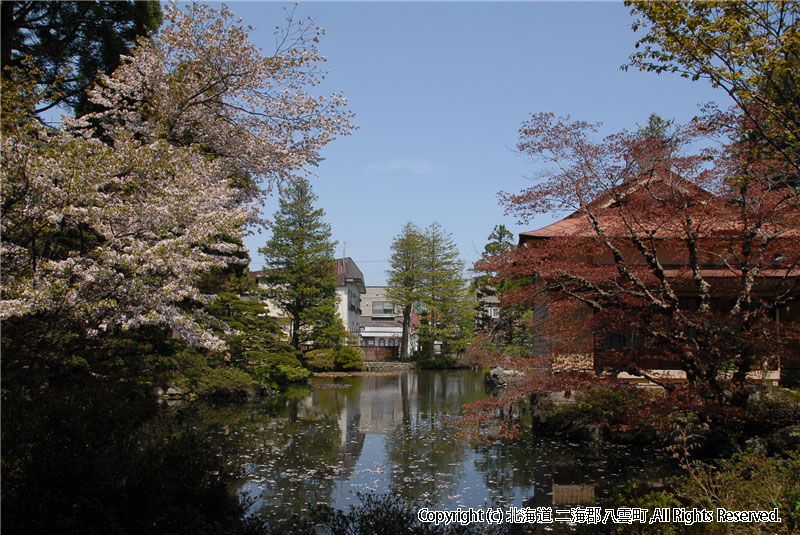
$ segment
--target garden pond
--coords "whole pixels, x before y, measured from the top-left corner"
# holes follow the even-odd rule
[[[298,387],[269,400],[241,405],[216,406],[199,404],[189,408],[186,422],[213,437],[232,472],[239,475],[232,490],[248,502],[250,514],[284,518],[324,503],[342,509],[359,502],[358,493],[391,493],[407,500],[431,503],[436,508],[477,507],[556,507],[562,505],[605,505],[620,489],[634,483],[657,488],[677,469],[663,450],[621,445],[571,442],[559,437],[536,436],[525,421],[528,411],[519,411],[523,432],[521,439],[500,439],[489,428],[483,438],[458,438],[460,427],[454,423],[463,404],[488,396],[480,373],[467,370],[431,371],[421,370],[393,374],[335,378],[311,378],[308,386]]]

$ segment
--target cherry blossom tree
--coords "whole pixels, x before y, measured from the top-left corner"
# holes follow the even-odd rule
[[[102,76],[89,99],[106,111],[64,121],[58,129],[44,127],[32,113],[39,95],[32,69],[21,69],[3,81],[2,302],[0,316],[7,326],[31,326],[29,347],[52,343],[52,333],[60,330],[87,343],[107,333],[150,325],[165,326],[192,344],[218,349],[223,343],[207,329],[200,305],[209,298],[196,288],[200,275],[235,261],[246,226],[261,222],[260,210],[273,183],[307,173],[321,160],[319,151],[327,142],[353,129],[343,96],[317,97],[307,91],[323,77],[318,67],[323,60],[315,46],[323,31],[307,21],[288,19],[288,25],[276,32],[276,51],[265,57],[248,41],[248,32],[225,6],[218,10],[195,4],[181,8],[165,6],[165,26],[153,39],[141,39],[134,52],[111,76]]]

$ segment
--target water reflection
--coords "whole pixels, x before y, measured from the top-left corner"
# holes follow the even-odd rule
[[[429,500],[441,507],[483,507],[488,505],[543,506],[601,503],[616,488],[633,480],[645,481],[661,479],[669,463],[659,453],[605,445],[572,444],[544,438],[474,443],[456,439],[457,430],[447,419],[458,414],[461,404],[486,397],[481,374],[465,371],[434,372],[422,371],[398,375],[312,380],[309,388],[297,389],[268,402],[244,406],[199,409],[195,422],[216,437],[232,470],[241,475],[235,490],[252,503],[250,512],[284,517],[324,502],[342,508],[357,500],[354,492],[392,492],[410,500]]]

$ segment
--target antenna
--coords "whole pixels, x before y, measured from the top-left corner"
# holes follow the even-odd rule
[[[348,245],[352,246],[355,245],[359,245],[356,243],[344,241],[343,241],[341,242],[342,250],[342,256],[343,258],[347,257],[346,250]]]

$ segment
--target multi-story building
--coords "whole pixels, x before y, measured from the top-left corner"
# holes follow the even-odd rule
[[[361,295],[366,292],[362,273],[351,257],[336,259],[337,286],[336,291],[338,299],[337,310],[345,328],[353,335],[359,336],[361,329]],[[279,308],[267,300],[266,304],[270,315],[275,316],[282,320],[286,320]],[[265,274],[264,270],[249,273],[251,279],[255,279],[256,285],[260,284]],[[288,335],[291,337],[291,321],[280,321]]]
[[[336,264],[337,280],[338,312],[346,329],[355,336],[359,336],[361,332],[362,304],[362,295],[366,293],[363,274],[351,257],[337,259]]]
[[[387,299],[386,294],[387,286],[367,286],[362,301],[361,330],[361,346],[396,347],[401,345],[402,335],[402,314],[400,309]]]

